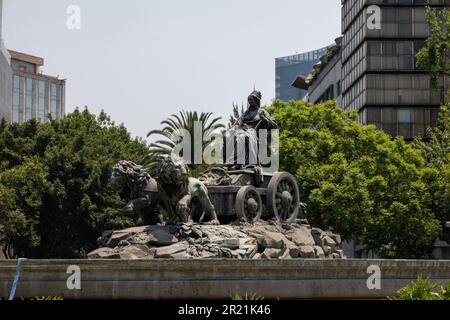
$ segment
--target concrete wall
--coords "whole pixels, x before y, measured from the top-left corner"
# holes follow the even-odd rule
[[[433,281],[450,281],[450,260],[433,261],[428,260],[317,260],[292,259],[292,260],[131,260],[33,260],[25,261],[15,297],[52,296],[61,296],[67,299],[75,298],[94,299],[176,299],[185,298],[204,299],[229,298],[230,294],[256,293],[267,298],[276,297],[281,299],[294,298],[384,298],[395,293],[397,289],[416,279],[419,274],[429,275]],[[9,293],[16,268],[16,260],[0,260],[0,296],[5,297]],[[370,265],[378,265],[381,270],[381,290],[369,290],[366,285],[368,276],[366,268]],[[81,270],[81,290],[68,290],[66,284],[68,276],[67,267],[71,265],[78,265]]]
[[[344,254],[347,258],[370,259],[380,259],[377,253],[373,251],[365,252],[363,251],[364,247],[363,245],[359,245],[352,241],[343,241],[341,245]],[[438,238],[435,242],[431,257],[431,259],[442,260],[450,260],[450,244],[445,241]]]

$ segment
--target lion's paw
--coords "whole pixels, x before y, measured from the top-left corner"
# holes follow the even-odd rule
[[[215,225],[220,225],[220,223],[218,219],[213,219],[215,220],[212,220],[207,223],[204,224]]]

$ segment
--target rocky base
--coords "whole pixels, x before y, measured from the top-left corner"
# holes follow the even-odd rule
[[[280,225],[273,221],[269,222],[263,221],[253,224],[249,224],[241,222],[228,225],[211,225],[187,224],[160,226],[156,225],[137,227],[116,231],[106,231],[98,241],[100,248],[88,254],[89,259],[146,259],[169,258],[183,259],[214,258],[247,259],[280,259],[303,258],[327,258],[338,259],[345,258],[340,247],[341,239],[339,235],[311,227],[306,220],[297,220],[297,223],[288,226]]]

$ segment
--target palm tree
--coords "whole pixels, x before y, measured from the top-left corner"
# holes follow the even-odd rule
[[[210,132],[224,128],[223,124],[220,123],[221,118],[219,117],[212,119],[212,113],[198,113],[195,111],[181,111],[178,115],[174,114],[160,123],[164,126],[161,130],[153,130],[148,133],[147,137],[154,135],[162,136],[164,138],[150,144],[151,155],[154,160],[149,169],[151,173],[158,161],[158,156],[162,154],[166,154],[171,152],[177,144],[181,142],[182,132],[185,130],[189,132],[191,137],[190,143],[192,152],[189,167],[197,173],[199,165],[195,164],[194,157],[194,126],[195,122],[200,122],[203,136],[204,134]],[[202,140],[202,150],[211,142]]]
[[[233,103],[233,114],[230,115],[228,126],[229,129],[233,127],[239,119],[240,118],[242,117],[245,111],[244,110],[244,106],[242,103],[240,110],[238,104]]]

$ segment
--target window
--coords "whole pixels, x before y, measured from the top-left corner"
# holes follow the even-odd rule
[[[430,90],[429,92],[430,85],[430,81],[429,76],[425,75],[415,75],[414,77],[413,92],[414,100],[414,104],[429,104],[430,102]]]
[[[399,57],[399,69],[404,70],[411,70],[413,69],[413,65],[414,59],[412,55],[405,55]]]
[[[368,59],[368,69],[371,70],[380,70],[382,67],[382,60],[381,56],[369,56]]]
[[[413,135],[416,136],[424,137],[425,135],[425,110],[422,108],[418,108],[413,110]]]
[[[13,94],[12,117],[12,121],[15,122],[20,122],[20,88],[21,78],[18,76],[13,76]]]
[[[398,22],[403,23],[410,24],[411,26],[412,22],[412,9],[410,8],[399,8],[398,11]]]
[[[39,81],[38,106],[38,117],[39,121],[44,122],[45,122],[47,116],[46,113],[46,82],[41,80]]]
[[[419,22],[424,23],[426,22],[426,12],[424,8],[414,8],[414,22],[417,23]]]
[[[27,77],[26,82],[26,97],[25,116],[25,120],[29,120],[33,118],[34,103],[33,92],[34,94],[33,85],[33,79]]]
[[[409,41],[401,41],[403,42],[398,42],[398,46],[397,51],[399,55],[398,60],[399,58],[399,69],[402,70],[413,70],[414,68],[414,57],[413,55],[414,51],[413,42]]]
[[[368,88],[381,89],[383,88],[382,82],[383,78],[382,76],[376,75],[368,75],[367,80],[368,78]]]
[[[367,109],[367,123],[370,124],[374,124],[378,126],[376,127],[379,127],[381,122],[381,108],[371,108]]]
[[[429,28],[427,23],[415,23],[414,26],[414,30],[415,36],[428,37],[429,33]]]
[[[384,21],[389,23],[393,23],[397,21],[395,8],[383,8],[382,16],[383,20]]]
[[[411,139],[415,136],[426,137],[426,127],[435,126],[438,116],[439,108],[426,108],[422,107],[408,108],[400,108],[392,107],[376,108],[370,107],[372,108],[367,108],[361,111],[363,121],[367,119],[367,124],[374,124],[376,125],[387,133],[394,137],[398,135],[405,137],[407,139]]]
[[[60,95],[59,112],[59,117],[62,118],[64,117],[65,109],[65,87],[66,86],[62,85],[60,87]]]
[[[381,42],[368,41],[368,54],[371,55],[381,55]]]
[[[398,90],[394,89],[389,89],[391,90],[385,90],[384,93],[384,103],[387,104],[397,104],[398,100]]]
[[[439,113],[439,109],[431,109],[429,110],[430,114],[430,126],[434,127],[438,124],[437,123]]]
[[[391,56],[388,56],[384,57],[383,55],[382,64],[382,69],[385,70],[393,70],[397,69],[397,60],[395,57]]]
[[[408,41],[401,41],[403,42],[398,42],[398,54],[403,55],[412,55],[413,53],[413,51],[412,42]]]
[[[411,110],[407,109],[401,109],[399,110],[398,111],[398,119],[399,123],[410,123],[412,122],[411,115]]]
[[[383,55],[386,56],[391,56],[396,55],[396,43],[391,41],[387,42],[384,42],[383,45]]]
[[[401,89],[411,89],[412,87],[412,80],[413,76],[411,75],[399,75],[401,76],[396,76],[398,82],[397,86]]]
[[[384,108],[382,112],[382,122],[384,123],[395,124],[397,121],[397,116],[396,109],[394,108]]]
[[[396,75],[392,75],[388,74],[389,75],[384,75],[384,79],[385,85],[386,88],[393,89],[397,87],[398,85],[398,77],[397,79]]]
[[[399,109],[398,112],[398,124],[399,122],[398,129],[398,135],[400,135],[406,138],[407,139],[411,139],[413,136],[412,123],[411,114],[411,110],[407,109]]]
[[[382,113],[382,129],[393,137],[397,136],[397,113],[395,108],[383,108]]]
[[[57,84],[53,83],[51,85],[51,93],[50,110],[51,116],[53,120],[57,118],[58,100],[58,91]]]
[[[386,37],[393,37],[397,35],[397,30],[398,24],[396,23],[385,23],[382,27],[382,35]]]

